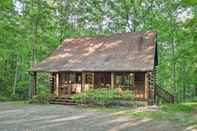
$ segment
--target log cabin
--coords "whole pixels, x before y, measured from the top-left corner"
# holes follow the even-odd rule
[[[91,89],[106,88],[120,88],[123,90],[131,90],[134,94],[136,98],[142,100],[147,101],[150,105],[154,104],[155,98],[154,73],[155,66],[157,65],[157,53],[156,32],[128,32],[124,33],[119,33],[113,34],[109,36],[97,36],[85,37],[69,38],[65,39],[53,53],[48,57],[28,70],[34,79],[33,80],[31,95],[32,96],[36,95],[36,76],[37,72],[48,72],[51,76],[51,93],[58,97],[70,95]]]

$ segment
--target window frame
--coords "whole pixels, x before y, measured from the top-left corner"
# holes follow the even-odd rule
[[[129,72],[118,72],[114,73],[114,84],[117,86],[134,86],[135,77],[135,73]],[[121,78],[118,79],[120,79],[118,83],[117,80],[117,76]],[[128,84],[124,84],[127,83],[124,81],[129,81]]]

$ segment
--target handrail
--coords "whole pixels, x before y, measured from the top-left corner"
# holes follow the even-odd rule
[[[169,103],[174,103],[175,102],[175,98],[174,95],[173,95],[164,89],[158,86],[158,85],[154,86],[157,88],[155,88],[156,90],[156,95],[160,97],[164,100]]]

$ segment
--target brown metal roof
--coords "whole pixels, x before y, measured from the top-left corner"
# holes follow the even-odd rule
[[[52,53],[52,55],[45,59],[41,62],[33,67],[28,71],[44,71],[48,72],[69,71],[148,71],[153,70],[154,66],[155,56],[155,50],[156,46],[155,41],[155,32],[130,32],[128,33],[119,33],[108,36],[85,37],[73,38],[65,39],[61,45]]]

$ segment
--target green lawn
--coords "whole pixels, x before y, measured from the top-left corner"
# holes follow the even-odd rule
[[[159,111],[153,112],[142,112],[134,113],[134,115],[140,117],[144,118],[146,117],[151,118],[157,120],[170,120],[183,123],[184,124],[197,124],[197,102],[192,102],[190,103],[173,104],[163,105],[161,106]]]
[[[100,112],[110,112],[114,114],[115,115],[121,115],[134,116],[140,118],[149,118],[155,120],[168,120],[178,122],[187,125],[197,125],[197,102],[190,102],[190,103],[172,104],[168,104],[159,106],[155,111],[146,110],[145,108],[137,108],[133,109],[129,108],[98,108],[100,107],[94,108],[88,108],[88,110]]]

